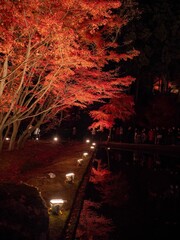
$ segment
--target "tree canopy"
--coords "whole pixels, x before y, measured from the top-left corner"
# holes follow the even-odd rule
[[[122,91],[123,87],[135,80],[131,76],[121,77],[115,70],[105,71],[104,67],[111,61],[119,63],[122,60],[132,59],[133,57],[138,55],[138,51],[132,49],[126,52],[118,53],[117,33],[121,27],[127,24],[128,20],[127,16],[120,14],[121,4],[119,0],[115,0],[111,1],[107,0],[93,0],[89,1],[85,0],[55,0],[51,1],[47,0],[37,0],[33,1],[27,0],[2,0],[0,4],[0,17],[1,21],[0,28],[1,33],[0,40],[0,138],[1,148],[6,137],[11,133],[11,138],[9,148],[13,149],[16,139],[19,146],[24,141],[35,128],[53,118],[56,114],[74,106],[83,108],[95,102],[102,102],[106,99],[117,98]],[[26,126],[25,130],[21,136],[18,136],[18,130],[23,121]]]

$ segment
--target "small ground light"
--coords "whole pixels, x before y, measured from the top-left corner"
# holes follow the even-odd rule
[[[8,137],[6,137],[5,140],[8,141],[11,139]]]
[[[47,174],[49,175],[50,178],[55,178],[57,176],[53,173],[51,172]]]
[[[86,143],[90,143],[90,140],[88,139],[87,138]]]
[[[62,199],[51,199],[50,202],[52,214],[58,215],[60,212],[62,215],[62,209],[63,205],[66,201]]]
[[[92,146],[89,148],[93,149],[96,147]]]
[[[59,139],[56,135],[53,139],[56,143]]]
[[[82,165],[83,159],[78,159],[77,162],[79,166]]]
[[[35,140],[38,141],[39,139],[37,136]]]
[[[97,144],[94,142],[91,144],[94,146]]]
[[[88,156],[88,154],[89,153],[85,152],[84,151],[83,156],[87,157],[85,156]]]
[[[61,205],[62,206],[64,202],[64,200],[62,199],[51,199],[50,202],[51,206],[57,205]]]
[[[73,173],[68,173],[67,175],[66,173],[66,178],[65,182],[72,183],[74,182],[75,174]]]

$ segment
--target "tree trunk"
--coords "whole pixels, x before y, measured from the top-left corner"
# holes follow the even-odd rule
[[[7,137],[11,137],[9,135],[11,126],[10,125],[4,129],[5,128],[1,127],[0,134],[0,153],[3,149],[4,143],[5,142]]]
[[[0,152],[2,152],[3,146],[3,140],[2,131],[0,131]]]
[[[35,126],[33,126],[30,130],[28,126],[27,128],[19,138],[17,143],[17,147],[18,149],[22,148],[28,139],[37,127],[41,127],[40,126],[42,123],[44,119],[44,116],[41,116],[41,118]],[[31,121],[29,125],[29,126],[31,125],[32,127],[34,120],[35,122],[35,116]]]
[[[167,93],[168,89],[168,82],[167,78],[165,74],[163,74],[162,77],[161,92],[162,93]]]
[[[10,151],[14,150],[16,142],[18,130],[19,128],[20,122],[14,122],[13,125],[13,131],[11,136],[10,139],[8,150]]]
[[[23,133],[19,138],[17,142],[17,147],[18,149],[22,148],[27,140],[31,135],[31,131],[30,133],[29,129],[26,129]]]

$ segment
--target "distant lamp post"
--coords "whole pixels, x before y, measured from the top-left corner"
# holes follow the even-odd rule
[[[52,214],[57,215],[60,213],[62,214],[62,208],[65,202],[68,202],[66,200],[60,199],[52,199],[50,200],[51,210]]]
[[[75,174],[73,173],[68,173],[67,175],[66,173],[66,178],[65,182],[70,183],[74,183]]]

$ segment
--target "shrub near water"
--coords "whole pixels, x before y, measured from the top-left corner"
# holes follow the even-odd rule
[[[0,184],[0,232],[1,240],[13,239],[24,240],[24,239],[29,240],[44,240],[48,239],[48,232],[49,220],[47,208],[44,202],[37,189],[31,186],[24,184],[3,183],[5,184]]]

